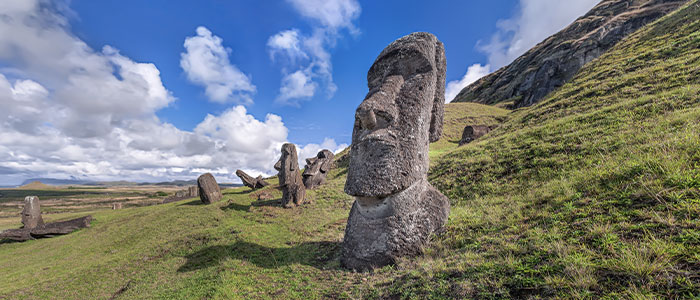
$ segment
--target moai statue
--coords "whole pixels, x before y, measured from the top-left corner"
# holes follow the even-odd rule
[[[30,229],[45,225],[41,216],[39,198],[36,196],[26,196],[24,202],[24,207],[22,213],[22,220],[23,228]]]
[[[330,151],[325,149],[317,153],[316,157],[308,158],[306,160],[307,166],[306,164],[305,169],[302,175],[304,184],[307,189],[312,189],[321,185],[325,182],[327,174],[330,170],[333,164],[334,154]]]
[[[220,188],[213,175],[209,173],[205,173],[199,177],[197,181],[198,185],[199,194],[201,201],[205,204],[210,204],[217,201],[221,200],[222,196]]]
[[[459,146],[469,143],[485,135],[491,131],[491,127],[480,125],[469,125],[464,128],[463,132],[462,137],[459,143]]]
[[[198,187],[196,186],[190,186],[189,185],[188,190],[189,197],[198,197],[199,195],[198,191]]]
[[[301,205],[304,203],[305,191],[305,187],[302,181],[301,175],[298,163],[298,158],[295,145],[290,143],[287,143],[282,146],[281,153],[281,157],[275,165],[274,167],[278,172],[279,184],[283,193],[282,203],[283,207],[288,208]]]
[[[242,181],[244,185],[254,190],[262,188],[268,185],[268,183],[263,180],[262,176],[257,176],[259,177],[254,178],[243,171],[238,169],[235,173]]]
[[[122,209],[122,203],[113,203],[112,208],[114,210]]]
[[[366,270],[394,263],[398,257],[420,254],[432,234],[441,229],[447,221],[450,208],[449,199],[433,187],[427,180],[429,164],[429,143],[437,141],[441,136],[444,110],[445,76],[446,63],[443,44],[431,33],[413,33],[395,41],[382,51],[367,74],[369,92],[356,111],[345,192],[355,197],[346,228],[342,249],[341,261],[345,267],[357,270]]]

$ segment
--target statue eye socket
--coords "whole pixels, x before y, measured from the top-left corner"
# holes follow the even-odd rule
[[[379,111],[375,113],[377,122],[376,127],[379,128],[387,128],[393,121],[393,117],[388,113],[383,111]]]

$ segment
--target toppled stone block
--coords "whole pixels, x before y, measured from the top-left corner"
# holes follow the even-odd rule
[[[238,169],[235,173],[242,181],[244,185],[254,190],[262,188],[270,184],[268,184],[268,183],[263,180],[262,176],[257,176],[259,177],[254,178],[243,171]]]
[[[461,139],[459,143],[459,146],[469,143],[485,135],[493,129],[489,126],[477,125],[467,125],[464,129]]]

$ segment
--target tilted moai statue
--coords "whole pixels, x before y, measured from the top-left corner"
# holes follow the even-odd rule
[[[268,185],[268,183],[263,180],[262,176],[257,176],[259,177],[254,178],[243,171],[238,169],[235,173],[242,181],[244,185],[254,190],[262,188]]]
[[[282,205],[286,208],[290,208],[294,206],[298,206],[304,203],[305,191],[305,187],[302,181],[301,175],[298,163],[298,158],[295,145],[290,143],[286,143],[282,146],[281,153],[281,157],[275,165],[274,167],[278,172],[279,184],[283,192]]]
[[[26,196],[24,202],[24,207],[22,213],[22,220],[23,228],[32,229],[44,225],[43,218],[42,220],[39,199],[37,196]]]
[[[491,131],[491,127],[482,125],[469,125],[464,128],[461,140],[459,142],[459,146],[469,143],[485,135]]]
[[[431,33],[413,33],[395,41],[382,51],[368,72],[369,93],[357,109],[352,138],[352,145],[345,192],[356,199],[350,213],[343,243],[341,261],[346,267],[357,270],[366,270],[394,263],[397,257],[420,254],[432,234],[441,229],[447,221],[450,208],[449,199],[433,187],[427,180],[429,164],[429,143],[440,139],[444,112],[445,72],[446,64],[443,44]]]
[[[199,195],[198,191],[198,187],[196,186],[190,186],[189,185],[188,190],[189,197],[198,197]]]
[[[210,204],[217,201],[221,200],[222,196],[220,188],[213,175],[209,173],[205,173],[197,179],[199,194],[201,201],[205,204]]]
[[[316,157],[308,158],[306,160],[307,166],[306,164],[305,169],[302,175],[304,184],[307,189],[312,189],[321,185],[325,182],[327,175],[331,168],[333,164],[334,154],[330,151],[326,149],[319,151]]]

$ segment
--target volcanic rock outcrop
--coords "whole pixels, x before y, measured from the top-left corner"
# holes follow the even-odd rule
[[[513,106],[517,108],[533,105],[544,98],[551,92],[569,81],[581,67],[601,55],[631,33],[682,6],[687,0],[604,0],[586,14],[564,29],[540,43],[508,65],[464,88],[452,101],[459,102],[474,102],[490,104],[506,101],[514,101]]]
[[[268,184],[268,183],[263,180],[262,176],[257,176],[259,177],[254,178],[243,171],[238,169],[235,173],[242,181],[244,185],[254,190],[262,188],[270,184]]]
[[[197,179],[199,194],[201,201],[205,204],[210,204],[221,200],[222,196],[220,188],[213,175],[209,173],[205,173]]]
[[[464,129],[461,140],[459,142],[459,146],[469,143],[487,134],[492,129],[488,126],[478,125],[467,125]]]
[[[394,263],[398,257],[419,254],[429,241],[430,236],[440,230],[447,220],[450,208],[449,199],[436,190],[427,180],[429,143],[437,141],[441,137],[444,107],[445,68],[446,64],[443,44],[431,33],[413,33],[395,41],[382,51],[368,72],[369,93],[357,109],[352,138],[352,145],[345,192],[355,197],[346,228],[342,249],[341,261],[345,267],[357,270],[366,270]]]
[[[324,149],[319,152],[315,157],[305,159],[307,164],[306,164],[304,172],[302,174],[302,178],[304,185],[307,189],[312,189],[317,187],[321,185],[325,182],[327,175],[331,168],[333,164],[334,155],[331,151]]]
[[[282,207],[289,208],[296,206],[300,206],[304,203],[305,193],[305,187],[302,180],[298,162],[298,158],[295,145],[290,143],[285,143],[281,149],[281,157],[275,165],[274,167],[278,172],[279,184],[283,194],[282,201]]]
[[[22,222],[24,226],[18,229],[11,229],[0,232],[0,240],[5,239],[20,241],[24,241],[39,238],[47,238],[70,233],[78,229],[89,227],[92,220],[92,215],[66,221],[49,223],[44,223],[41,216],[39,200],[38,196],[27,196],[25,199],[25,205],[22,212]]]

